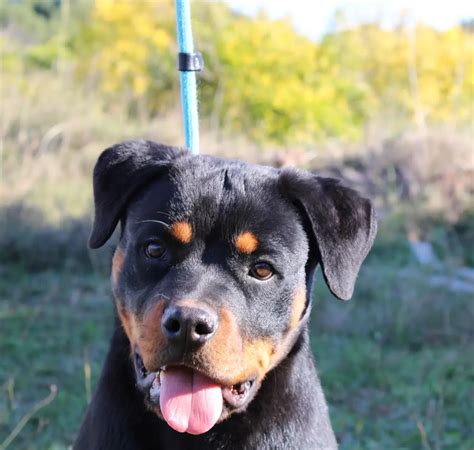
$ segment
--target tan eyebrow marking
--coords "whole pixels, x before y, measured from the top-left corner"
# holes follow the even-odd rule
[[[189,244],[191,242],[193,233],[191,224],[187,222],[182,221],[180,222],[176,222],[171,225],[170,230],[172,235],[179,241],[185,244]]]
[[[249,231],[245,231],[238,235],[235,241],[235,245],[238,251],[245,254],[251,254],[257,249],[258,245],[258,239],[253,233]]]

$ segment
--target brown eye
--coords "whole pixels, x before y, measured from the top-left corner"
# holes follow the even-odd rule
[[[145,253],[147,257],[152,258],[161,258],[165,253],[165,248],[162,242],[158,240],[157,241],[153,241],[146,244],[145,247]]]
[[[258,262],[251,267],[250,271],[250,275],[257,279],[262,281],[270,279],[273,275],[274,271],[271,265],[265,262]]]

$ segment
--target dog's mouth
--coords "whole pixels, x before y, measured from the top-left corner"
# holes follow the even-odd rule
[[[186,432],[192,434],[201,434],[207,432],[218,422],[222,421],[232,412],[243,409],[251,400],[256,391],[256,378],[251,378],[237,384],[225,385],[190,367],[183,365],[172,365],[164,366],[152,373],[147,370],[139,354],[135,353],[134,361],[138,388],[145,394],[146,400],[155,412],[159,412],[168,425],[178,432]]]

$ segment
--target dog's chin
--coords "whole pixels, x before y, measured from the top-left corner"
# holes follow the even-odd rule
[[[193,367],[187,365],[177,364],[169,365],[152,372],[146,369],[139,354],[135,352],[134,361],[136,381],[137,388],[144,394],[144,399],[146,407],[162,419],[165,420],[160,405],[160,397],[162,385],[162,380],[168,372],[177,371],[183,371],[193,374],[198,374],[207,379],[220,388],[220,394],[222,397],[222,410],[219,417],[215,423],[217,424],[225,420],[230,416],[235,413],[243,412],[254,398],[260,386],[261,382],[253,377],[233,385],[227,385],[216,379],[211,379],[208,374],[202,372]]]

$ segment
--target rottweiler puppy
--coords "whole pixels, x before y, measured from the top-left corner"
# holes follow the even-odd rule
[[[103,247],[120,221],[121,234],[113,259],[111,280],[117,315],[116,326],[98,387],[77,437],[74,449],[154,449],[184,450],[193,449],[333,449],[337,446],[309,344],[308,325],[311,307],[311,289],[315,268],[320,265],[330,291],[341,300],[349,300],[361,264],[372,245],[377,229],[374,211],[369,201],[335,180],[294,169],[277,169],[207,156],[192,156],[186,151],[147,141],[128,141],[109,148],[99,158],[94,171],[95,217],[89,247]]]

